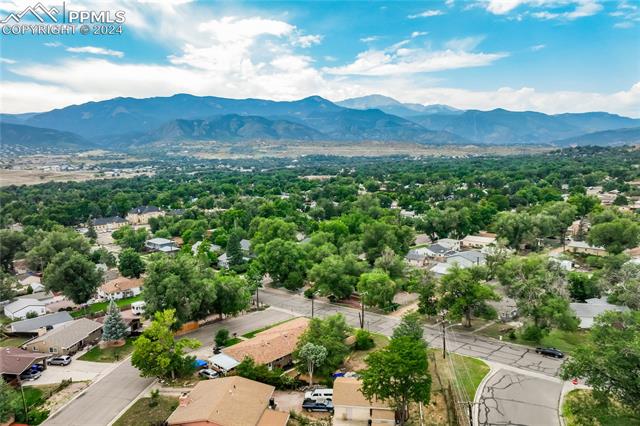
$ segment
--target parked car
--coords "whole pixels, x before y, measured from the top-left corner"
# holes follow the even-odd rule
[[[65,355],[61,355],[63,356],[59,356],[53,357],[48,359],[48,364],[51,365],[57,365],[66,366],[70,364],[72,360],[71,356]]]
[[[38,379],[43,374],[39,371],[35,371],[30,369],[30,370],[23,372],[20,376],[20,380],[25,381],[30,381]]]
[[[315,402],[320,402],[331,401],[333,397],[333,389],[327,388],[320,388],[314,390],[305,392],[304,399],[307,400],[311,400]]]
[[[537,347],[535,351],[536,353],[547,356],[558,358],[563,358],[564,356],[563,352],[555,348],[551,347],[547,348],[543,347]]]
[[[41,364],[34,364],[31,366],[31,370],[34,371],[42,371],[44,370],[44,366]]]
[[[316,402],[313,400],[305,400],[302,405],[302,408],[309,412],[315,411],[320,412],[333,412],[333,404],[331,400],[327,400],[324,402]]]
[[[204,378],[207,379],[214,379],[219,377],[219,373],[214,370],[210,369],[206,369],[200,370],[198,373],[199,376]]]

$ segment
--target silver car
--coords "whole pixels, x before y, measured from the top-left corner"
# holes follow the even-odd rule
[[[51,365],[57,365],[66,366],[70,364],[72,360],[71,356],[65,355],[61,355],[63,356],[59,356],[53,357],[48,359],[48,364]]]

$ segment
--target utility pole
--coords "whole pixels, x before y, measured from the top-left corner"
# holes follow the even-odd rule
[[[260,308],[259,295],[259,286],[256,286],[256,304],[258,309]]]
[[[314,316],[314,302],[315,296],[313,293],[311,296],[311,317],[313,320]]]
[[[442,341],[443,351],[442,353],[443,359],[446,359],[446,315],[447,311],[442,309],[441,314],[442,335]]]

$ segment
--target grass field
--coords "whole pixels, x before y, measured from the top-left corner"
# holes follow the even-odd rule
[[[24,337],[9,337],[4,339],[0,340],[0,347],[18,347],[20,346],[30,338]]]
[[[606,426],[610,425],[621,426],[635,426],[640,425],[640,412],[633,412],[632,409],[625,409],[618,404],[614,403],[603,405],[598,404],[591,396],[591,391],[582,389],[570,391],[566,396],[563,404],[562,411],[566,426]]]
[[[152,408],[149,404],[152,398],[142,398],[135,402],[114,424],[114,426],[150,426],[163,424],[178,405],[178,399],[172,397],[160,396],[158,400],[158,405]]]
[[[569,353],[573,352],[579,344],[585,343],[588,338],[588,333],[583,331],[577,331],[573,332],[554,329],[539,342],[528,341],[523,339],[516,333],[516,340],[510,339],[506,333],[501,331],[506,325],[497,323],[479,331],[478,334],[486,335],[497,339],[501,334],[504,341],[511,342],[534,347],[539,346],[554,347],[564,352]]]
[[[133,339],[128,338],[125,345],[118,347],[101,348],[97,345],[79,358],[79,359],[84,361],[99,362],[113,362],[121,360],[129,355],[133,350]]]
[[[86,315],[90,313],[95,313],[107,310],[109,302],[98,302],[100,303],[90,304],[86,310],[83,309],[78,311],[71,312],[71,316],[75,318],[81,317]],[[139,295],[133,297],[121,299],[116,301],[116,305],[119,307],[126,307],[130,305],[134,302],[143,300],[143,295]]]

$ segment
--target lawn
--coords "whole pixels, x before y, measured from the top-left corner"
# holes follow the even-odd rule
[[[90,314],[100,312],[106,312],[106,311],[110,302],[106,301],[89,305],[87,309],[82,309],[77,311],[71,312],[71,316],[75,318],[81,317]],[[120,308],[130,306],[134,302],[143,300],[143,295],[139,295],[133,297],[121,299],[116,301],[116,305]]]
[[[30,339],[26,337],[9,337],[4,339],[0,340],[0,347],[19,347],[25,342]]]
[[[160,396],[158,400],[158,405],[152,408],[149,404],[152,398],[142,398],[135,402],[114,424],[114,426],[150,426],[163,424],[178,405],[178,398],[164,396]]]
[[[286,320],[278,322],[262,328],[257,329],[247,333],[243,334],[242,337],[249,339],[255,337],[256,334],[274,327],[292,320],[296,318],[291,318]]]
[[[453,354],[447,354],[451,357],[452,363],[459,381],[466,394],[473,398],[480,383],[486,375],[490,371],[490,367],[485,363],[479,359]],[[450,367],[446,370],[450,371]]]
[[[575,350],[577,346],[587,341],[588,337],[588,333],[584,331],[577,331],[573,332],[554,329],[539,342],[530,341],[524,340],[516,334],[516,339],[513,340],[508,337],[509,334],[500,330],[508,327],[508,325],[497,323],[479,331],[478,333],[498,339],[501,334],[504,341],[511,342],[534,347],[538,346],[553,347],[567,353],[571,353]]]
[[[80,357],[78,358],[83,361],[100,362],[113,362],[121,360],[128,356],[133,350],[133,339],[128,338],[125,345],[120,347],[111,347],[102,349],[98,346],[96,346]]]
[[[562,414],[565,420],[566,426],[605,426],[609,425],[626,426],[640,425],[640,413],[635,413],[629,409],[625,409],[614,403],[604,406],[600,405],[594,401],[589,390],[579,390],[570,391],[565,398],[562,409]]]
[[[383,335],[374,333],[370,333],[374,341],[374,347],[367,350],[356,350],[352,351],[345,361],[344,364],[345,369],[349,371],[360,371],[366,367],[364,360],[371,352],[378,350],[388,345],[390,339]]]
[[[237,337],[235,338],[229,338],[225,343],[224,347],[229,347],[234,345],[242,341],[243,340]]]

